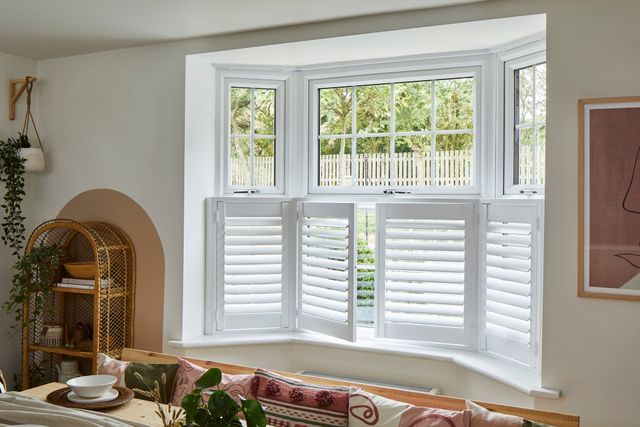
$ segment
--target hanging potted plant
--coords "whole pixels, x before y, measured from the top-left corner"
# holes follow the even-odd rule
[[[46,311],[46,298],[51,291],[61,255],[60,249],[54,246],[45,246],[36,248],[27,255],[23,255],[25,236],[24,216],[22,210],[22,203],[25,193],[25,181],[24,177],[26,160],[21,156],[25,143],[24,133],[17,138],[9,138],[5,141],[0,141],[0,182],[4,183],[5,189],[2,207],[4,211],[1,240],[12,252],[17,259],[13,267],[12,288],[8,298],[1,307],[7,312],[14,315],[18,325],[23,326],[31,323]],[[22,307],[31,295],[35,296],[28,318],[23,318]]]
[[[20,156],[24,161],[24,171],[30,173],[36,173],[44,171],[45,166],[45,162],[42,143],[31,111],[31,97],[33,86],[34,78],[28,77],[25,79],[26,91],[26,109],[22,132],[17,139],[20,144]],[[28,136],[29,126],[31,122],[38,142],[39,147],[32,147]]]

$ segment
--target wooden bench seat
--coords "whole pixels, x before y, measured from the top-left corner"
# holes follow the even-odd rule
[[[378,394],[387,398],[405,402],[418,406],[439,408],[450,410],[465,410],[465,403],[464,399],[396,389],[348,382],[279,371],[272,371],[285,376],[299,379],[305,382],[321,385],[344,386],[357,386],[372,393]],[[558,427],[579,427],[579,416],[497,404],[477,401],[478,404],[493,411],[513,415]],[[121,360],[154,363],[176,363],[178,356],[126,348],[122,352]],[[255,368],[238,365],[228,364],[185,357],[183,358],[203,368],[218,368],[223,372],[229,374],[254,374]]]

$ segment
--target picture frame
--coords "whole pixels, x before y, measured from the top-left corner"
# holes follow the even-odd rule
[[[579,168],[578,269],[578,296],[583,297],[628,300],[640,300],[640,96],[585,99],[578,100],[579,126]]]

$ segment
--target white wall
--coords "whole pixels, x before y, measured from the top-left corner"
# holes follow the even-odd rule
[[[10,137],[15,137],[22,128],[25,102],[25,96],[22,97],[17,109],[16,120],[8,121],[8,80],[36,74],[36,62],[32,60],[0,53],[0,140]],[[11,388],[14,384],[13,375],[19,373],[21,364],[20,355],[20,336],[11,331],[10,326],[14,324],[13,317],[8,315],[4,311],[0,311],[0,366]],[[11,287],[11,266],[15,260],[11,255],[11,251],[0,243],[0,301],[5,301]],[[26,200],[23,207],[23,213],[30,217],[30,200]],[[31,177],[27,176],[27,190],[30,186]],[[4,194],[3,186],[0,190],[0,197]],[[31,217],[26,222],[31,225]]]
[[[317,349],[311,346],[226,348],[196,355],[274,367],[285,365],[370,376],[384,379],[415,378],[461,396],[533,405],[539,408],[580,414],[586,427],[635,426],[640,374],[636,360],[640,350],[640,304],[631,302],[580,299],[576,297],[577,263],[577,98],[640,94],[640,55],[639,2],[632,0],[504,0],[419,12],[402,13],[269,30],[38,62],[41,128],[49,154],[48,172],[35,178],[34,197],[37,221],[51,218],[74,194],[94,188],[112,188],[131,196],[149,213],[163,242],[166,260],[164,337],[181,338],[183,329],[181,304],[183,295],[182,270],[183,256],[200,257],[202,247],[183,247],[183,168],[185,76],[185,54],[273,43],[534,13],[548,13],[548,139],[543,358],[543,385],[563,390],[561,400],[530,399],[502,385],[451,365],[394,356],[377,356]]]

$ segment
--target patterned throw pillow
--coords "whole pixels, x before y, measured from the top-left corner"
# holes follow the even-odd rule
[[[167,403],[171,400],[178,364],[160,364],[120,361],[112,358],[100,352],[99,357],[98,374],[106,374],[113,375],[117,378],[116,385],[126,387],[133,390],[136,397],[147,400],[155,400],[150,394],[156,394],[159,399],[162,403]]]
[[[175,388],[171,402],[175,406],[180,406],[184,396],[188,394],[195,389],[195,382],[207,369],[198,366],[184,359],[180,358],[178,360],[179,367],[176,375],[175,384]],[[254,376],[250,374],[242,375],[229,375],[223,373],[222,380],[219,387],[224,390],[238,403],[240,403],[240,396],[249,399],[255,399],[255,397],[251,392],[251,383]],[[205,402],[208,398],[208,395],[204,394]]]
[[[471,420],[471,411],[451,411],[434,408],[418,407],[370,393],[358,388],[352,387],[350,391],[349,406],[349,427],[368,427],[372,426],[379,427],[469,427]]]
[[[251,386],[258,400],[262,405],[266,415],[268,424],[277,427],[348,426],[349,389],[345,387],[329,387],[310,384],[278,375],[262,369],[257,369]]]
[[[553,427],[546,424],[528,420],[516,416],[493,412],[467,399],[466,404],[467,409],[472,412],[471,427]]]

